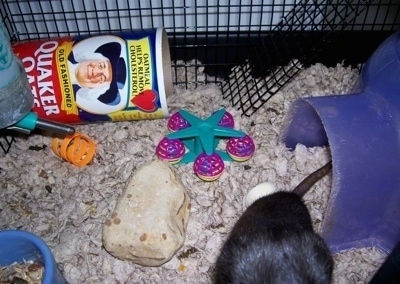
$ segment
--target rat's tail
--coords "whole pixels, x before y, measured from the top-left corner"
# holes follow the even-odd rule
[[[293,191],[295,193],[302,197],[303,197],[306,192],[319,180],[329,173],[332,168],[332,161],[329,161],[328,163],[305,178]]]

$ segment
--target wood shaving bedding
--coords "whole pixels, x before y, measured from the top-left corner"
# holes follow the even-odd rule
[[[8,266],[0,266],[0,283],[5,284],[38,284],[42,283],[44,269],[42,265],[31,260],[21,263],[15,262]]]
[[[244,196],[252,188],[263,181],[273,182],[281,190],[291,190],[306,176],[330,160],[329,148],[323,147],[307,148],[299,144],[294,151],[288,151],[279,140],[285,116],[292,102],[299,97],[349,93],[358,77],[357,70],[339,64],[335,67],[328,68],[319,63],[303,70],[259,110],[250,117],[243,116],[222,98],[220,86],[212,84],[190,88],[175,86],[174,94],[167,99],[171,114],[183,108],[201,117],[206,117],[223,106],[234,116],[236,128],[248,133],[254,140],[257,148],[254,156],[248,161],[241,163],[234,162],[226,163],[226,169],[220,178],[213,182],[203,182],[193,173],[192,164],[176,166],[176,170],[191,197],[192,202],[185,244],[169,262],[159,267],[143,267],[114,258],[103,249],[101,237],[103,223],[112,211],[133,172],[146,162],[154,158],[156,145],[167,133],[167,119],[147,120],[128,122],[110,122],[76,126],[77,130],[92,138],[97,143],[97,152],[91,164],[80,169],[58,158],[51,152],[51,137],[37,133],[24,137],[18,137],[7,155],[0,157],[0,229],[23,229],[39,235],[49,245],[67,280],[72,283],[211,283],[213,267],[221,246],[232,226],[244,209]],[[367,283],[387,255],[375,248],[351,249],[335,255],[334,283]],[[331,186],[332,177],[328,175],[316,184],[304,198],[311,213],[316,231],[320,230]]]

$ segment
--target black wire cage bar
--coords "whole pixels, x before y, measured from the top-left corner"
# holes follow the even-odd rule
[[[400,27],[400,0],[214,0],[124,0],[108,1],[86,0],[3,0],[0,4],[0,17],[12,41],[17,41],[56,37],[110,33],[128,30],[162,27],[167,31],[172,62],[173,83],[192,87],[201,84],[220,83],[224,99],[228,100],[246,116],[252,115],[300,71],[302,67],[318,62],[328,65],[333,65],[339,62],[354,65],[364,62],[381,41]],[[200,77],[198,70],[205,70]]]

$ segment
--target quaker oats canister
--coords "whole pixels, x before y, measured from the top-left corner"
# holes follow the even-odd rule
[[[65,37],[51,39],[20,42],[13,45],[13,51],[22,60],[34,98],[34,105],[32,111],[37,113],[39,117],[64,123],[80,123],[106,121],[119,121],[162,118],[169,116],[167,105],[167,96],[173,93],[169,45],[166,32],[162,27],[153,29],[137,30],[106,35]]]

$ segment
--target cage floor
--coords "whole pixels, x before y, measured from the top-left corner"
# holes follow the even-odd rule
[[[330,158],[329,149],[324,147],[306,148],[300,145],[293,151],[287,150],[279,139],[286,112],[295,98],[303,96],[316,96],[349,93],[358,75],[357,71],[340,65],[330,68],[318,64],[304,69],[251,117],[243,116],[222,98],[220,85],[210,84],[193,89],[175,86],[175,94],[167,99],[171,114],[183,108],[203,118],[223,106],[234,116],[236,127],[252,136],[258,148],[251,159],[242,163],[226,163],[226,168],[222,176],[214,182],[204,182],[194,175],[191,164],[176,166],[176,170],[191,198],[190,216],[184,245],[169,262],[159,267],[147,268],[114,258],[102,248],[102,228],[106,219],[111,215],[117,200],[124,190],[131,175],[144,163],[154,158],[156,145],[167,133],[166,119],[129,122],[102,123],[78,126],[77,130],[89,136],[96,141],[97,151],[93,162],[86,167],[78,168],[58,158],[51,150],[51,137],[37,133],[25,138],[19,137],[7,155],[0,159],[0,227],[24,229],[35,233],[42,237],[51,248],[69,283],[195,283],[211,283],[213,267],[221,245],[236,220],[244,209],[243,198],[248,191],[259,183],[267,181],[275,183],[281,190],[291,190],[307,175],[324,164]],[[335,255],[334,283],[367,283],[387,255],[375,248],[364,248],[345,251]],[[316,231],[320,230],[331,186],[332,176],[326,176],[314,186],[304,199],[310,211]]]

